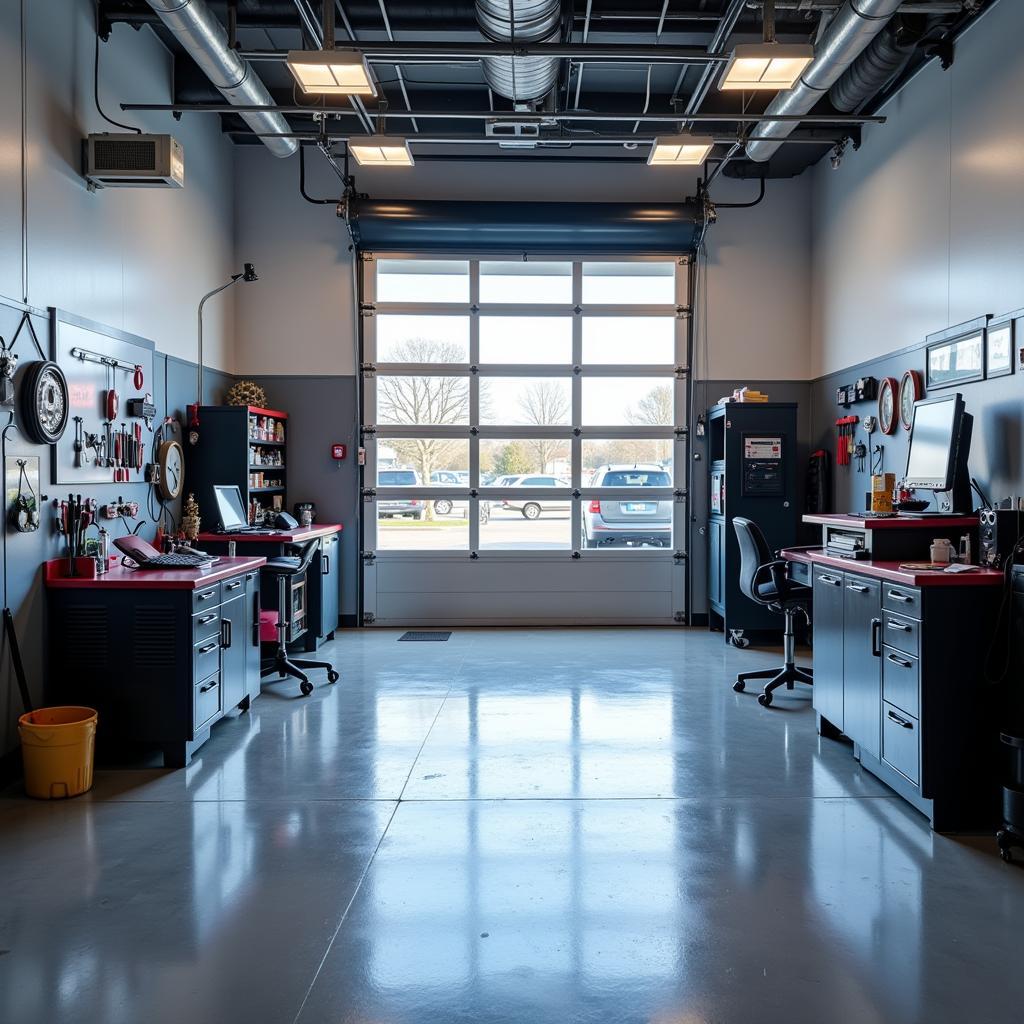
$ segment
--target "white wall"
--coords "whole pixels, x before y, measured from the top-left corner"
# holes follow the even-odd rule
[[[255,263],[265,284],[236,295],[238,326],[238,372],[249,374],[335,374],[352,372],[351,268],[348,233],[331,206],[313,207],[299,196],[297,162],[276,160],[260,148],[244,147],[236,153],[238,257]],[[810,229],[808,188],[805,180],[770,181],[767,200],[752,210],[725,210],[708,235],[710,376],[717,379],[737,377],[764,380],[807,377],[809,363],[809,285]],[[377,198],[474,199],[677,202],[693,192],[694,178],[644,165],[575,167],[422,162],[409,170],[357,174],[358,188]],[[318,154],[310,154],[308,191],[315,196],[337,195],[338,183]],[[751,199],[756,192],[755,183],[720,180],[713,192],[720,201]]]
[[[119,101],[170,101],[174,60],[152,32],[119,25],[100,48],[101,100],[108,115],[151,131],[170,132],[184,145],[187,187],[182,190],[105,190],[91,194],[80,175],[82,138],[91,131],[115,130],[100,119],[93,104],[93,0],[63,0],[59,3],[8,0],[0,5],[0,294],[21,300],[27,297],[22,271],[21,39],[23,11],[26,38],[28,301],[38,307],[52,305],[152,339],[162,351],[194,361],[196,353],[195,309],[202,294],[224,280],[233,266],[233,149],[215,118],[174,121],[169,114],[120,115]],[[207,363],[230,371],[233,361],[233,301],[211,303],[205,318]]]
[[[813,375],[818,376],[922,341],[926,334],[986,313],[998,314],[1024,305],[1024,71],[1019,42],[1024,32],[1024,3],[1000,0],[958,42],[954,67],[944,72],[934,61],[882,111],[889,119],[885,125],[866,128],[862,150],[849,153],[838,172],[824,162],[814,171],[813,252]]]

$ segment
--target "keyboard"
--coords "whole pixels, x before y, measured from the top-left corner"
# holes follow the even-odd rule
[[[151,559],[145,564],[145,568],[194,568],[211,565],[215,560],[211,556],[185,553],[170,553]]]

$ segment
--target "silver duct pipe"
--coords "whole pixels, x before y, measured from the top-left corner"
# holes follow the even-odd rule
[[[561,11],[560,0],[476,0],[476,16],[482,32],[494,42],[549,42],[558,40]],[[486,57],[482,62],[487,83],[494,92],[516,102],[524,102],[541,99],[553,89],[557,81],[559,62],[557,58],[532,56],[520,57]]]
[[[830,89],[829,98],[836,110],[845,113],[856,112],[904,68],[921,41],[924,32],[909,30],[896,19],[880,32],[860,56]]]
[[[800,115],[808,113],[885,26],[901,5],[902,0],[848,0],[829,23],[816,49],[815,59],[804,72],[798,84],[791,90],[778,94],[765,111],[769,115]],[[794,122],[765,121],[758,126],[755,137],[746,144],[746,157],[757,162],[767,162],[796,127]]]
[[[227,101],[233,105],[252,105],[273,106],[273,99],[250,65],[229,47],[226,30],[203,0],[148,0],[150,6]],[[291,129],[286,119],[278,113],[242,112],[241,116],[255,133],[289,133]],[[298,141],[288,138],[264,138],[263,142],[276,157],[292,156],[298,149]]]

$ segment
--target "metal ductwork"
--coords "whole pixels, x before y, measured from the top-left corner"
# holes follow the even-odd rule
[[[766,110],[766,114],[783,116],[808,114],[885,26],[901,5],[902,0],[849,0],[832,18],[816,48],[816,56],[793,89],[777,95]],[[791,134],[798,122],[765,121],[757,126],[755,136],[746,146],[746,157],[757,162],[766,162],[777,152],[783,140]]]
[[[148,0],[149,4],[164,24],[229,103],[240,105],[273,105],[273,99],[250,65],[229,47],[226,30],[204,0]],[[291,133],[290,125],[282,115],[275,113],[244,112],[239,115],[255,133]],[[261,140],[276,157],[292,156],[299,149],[296,139],[266,137]]]
[[[878,35],[832,87],[829,92],[830,101],[837,111],[844,113],[858,112],[865,103],[880,92],[885,85],[904,68],[923,38],[923,32],[912,29],[904,19],[896,18]]]
[[[476,0],[476,15],[481,31],[495,42],[550,42],[559,40],[561,9],[560,0]],[[549,57],[502,57],[486,57],[482,63],[487,84],[496,93],[518,103],[542,99],[554,88],[558,75],[559,59]]]

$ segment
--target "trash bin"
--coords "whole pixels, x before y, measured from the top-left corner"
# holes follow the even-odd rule
[[[66,706],[40,709],[21,715],[18,725],[22,748],[26,790],[29,796],[41,799],[62,799],[79,795],[89,790],[93,783],[94,748],[98,716],[96,711],[85,707]]]

